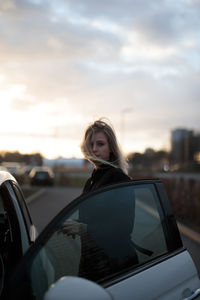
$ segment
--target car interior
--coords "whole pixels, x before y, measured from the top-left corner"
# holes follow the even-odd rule
[[[0,193],[0,296],[3,290],[4,284],[14,266],[18,261],[21,254],[21,245],[19,233],[19,227],[17,223],[17,218],[11,204],[9,201],[5,203],[3,199],[3,193]],[[12,218],[9,216],[12,215]],[[12,229],[15,228],[15,230]]]

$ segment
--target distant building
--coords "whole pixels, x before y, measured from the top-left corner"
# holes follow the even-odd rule
[[[194,159],[197,164],[200,164],[200,134],[196,134],[194,137],[194,149],[195,147],[194,154]]]
[[[200,150],[200,136],[199,134],[195,134],[193,130],[181,129],[176,129],[171,132],[171,154],[173,161],[174,161],[179,164],[187,164],[195,161],[195,158],[197,154]]]
[[[72,168],[82,168],[84,163],[84,159],[80,158],[68,158],[58,157],[60,158],[52,159],[44,159],[44,166],[57,167],[62,166]]]

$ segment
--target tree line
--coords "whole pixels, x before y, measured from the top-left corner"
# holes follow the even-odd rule
[[[27,154],[23,154],[17,151],[12,152],[6,151],[0,151],[0,163],[5,162],[18,162],[27,165],[36,165],[41,166],[43,163],[43,157],[41,153],[35,153]]]
[[[135,153],[130,153],[127,157],[129,164],[134,167],[135,170],[141,170],[145,169],[154,170],[163,170],[164,167],[167,167],[171,159],[171,157],[170,153],[164,150],[155,151],[155,150],[151,148],[147,148],[144,153],[134,152]]]

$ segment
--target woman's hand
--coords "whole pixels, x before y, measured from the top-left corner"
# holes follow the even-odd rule
[[[62,233],[67,235],[68,236],[72,236],[73,239],[75,239],[76,235],[80,235],[85,232],[87,231],[87,225],[73,220],[69,219],[64,223],[63,223],[58,231],[58,233]]]

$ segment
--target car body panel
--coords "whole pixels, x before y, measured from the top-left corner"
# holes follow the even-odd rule
[[[106,287],[115,300],[122,300],[125,294],[126,300],[130,300],[153,299],[167,300],[176,299],[184,299],[184,291],[187,290],[192,294],[200,285],[198,275],[194,264],[187,250],[182,251],[184,252],[176,253],[172,257],[167,259],[162,262],[150,267],[135,275],[134,278],[130,276],[127,280],[122,280],[116,284]]]
[[[113,300],[112,296],[104,289],[102,287],[95,283],[85,279],[84,278],[68,276],[69,277],[64,277],[59,280],[55,285],[53,285],[45,295],[44,300],[54,300],[52,299],[66,300],[66,294],[68,298],[68,299],[73,300],[81,300],[79,299],[86,300]]]

